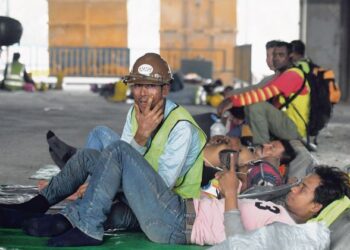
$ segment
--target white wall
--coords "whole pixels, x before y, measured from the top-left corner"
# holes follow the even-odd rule
[[[47,51],[48,45],[48,5],[47,0],[0,0],[0,15],[9,16],[18,20],[22,23],[23,29],[23,33],[20,45],[10,46],[8,54],[5,50],[0,60],[1,68],[7,60],[11,60],[12,53],[18,51],[22,53],[21,61],[28,65],[34,62],[48,66],[48,55]],[[160,42],[160,36],[159,32],[160,22],[160,0],[128,0],[128,46],[131,50],[130,65],[132,65],[136,59],[147,52],[159,52]],[[33,48],[39,48],[39,51]]]
[[[265,62],[265,45],[267,41],[275,39],[284,40],[288,42],[295,39],[299,39],[299,0],[237,0],[237,20],[238,24],[237,40],[236,38],[237,45],[252,44],[252,64],[253,82],[255,83],[260,80],[264,75],[268,75],[272,73],[267,66]]]
[[[271,74],[265,63],[265,43],[270,40],[275,39],[280,39],[288,41],[299,38],[299,0],[237,0],[237,16],[238,22],[237,45],[247,44],[252,44],[252,66],[253,78],[255,82],[260,79],[265,75]],[[47,0],[0,0],[0,15],[6,15],[6,6],[9,2],[9,16],[17,19],[22,23],[24,30],[20,47],[12,46],[10,50],[19,50],[23,47],[29,47],[33,46],[42,48],[44,52],[35,52],[35,54],[30,56],[25,54],[31,52],[25,52],[22,56],[23,62],[27,63],[34,60],[41,64],[48,63],[47,51],[48,41],[48,13]],[[128,0],[128,45],[131,50],[130,66],[137,58],[147,52],[159,52],[160,40],[159,28],[160,24],[160,0]],[[5,56],[3,55],[0,63],[3,62]]]
[[[130,59],[130,66],[132,66],[136,59],[144,54],[148,52],[154,52],[159,53],[160,41],[159,26],[160,28],[160,0],[128,0],[128,46],[131,50]]]
[[[19,45],[10,46],[9,49],[4,51],[0,59],[0,68],[7,60],[11,61],[13,52],[21,52],[21,61],[28,65],[32,65],[37,68],[44,69],[48,67],[48,50],[47,52],[48,44],[48,5],[47,0],[0,0],[0,15],[11,17],[21,22],[23,29],[22,37]]]

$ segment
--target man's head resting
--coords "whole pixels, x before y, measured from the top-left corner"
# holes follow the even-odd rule
[[[270,157],[274,158],[279,159],[281,164],[288,164],[296,157],[296,153],[289,141],[285,140],[275,140],[268,143],[263,144],[261,148],[260,156],[263,158]]]
[[[296,152],[295,152],[294,148],[293,148],[288,140],[280,140],[280,141],[283,146],[284,150],[281,157],[280,162],[282,164],[288,164],[293,160],[294,160],[296,156]]]
[[[286,207],[293,218],[299,223],[303,223],[316,216],[327,206],[331,203],[336,200],[350,195],[350,183],[348,174],[335,167],[331,167],[324,165],[321,165],[314,167],[312,173],[305,177],[299,185],[293,187],[287,196],[286,201]]]
[[[318,166],[313,169],[313,173],[317,174],[321,180],[321,184],[316,188],[315,192],[315,196],[314,200],[319,203],[324,207],[325,207],[334,201],[341,198],[345,195],[350,197],[350,184],[349,175],[336,167]]]

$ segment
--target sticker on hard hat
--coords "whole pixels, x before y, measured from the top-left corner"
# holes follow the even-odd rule
[[[153,67],[151,65],[147,64],[143,64],[138,67],[138,72],[143,75],[150,76],[150,75],[153,71]]]

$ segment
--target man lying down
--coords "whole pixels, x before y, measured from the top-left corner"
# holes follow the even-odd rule
[[[83,149],[73,156],[59,174],[55,176],[46,189],[51,195],[47,201],[50,207],[70,194],[64,194],[56,192],[55,184],[64,184],[65,174],[75,171],[91,171],[91,179],[83,198],[71,203],[58,214],[48,215],[44,214],[43,204],[37,204],[41,211],[30,212],[25,209],[26,205],[20,206],[0,205],[0,226],[12,228],[21,227],[28,235],[52,237],[48,242],[48,246],[72,246],[99,245],[103,243],[104,223],[112,210],[118,210],[114,213],[114,220],[120,222],[120,227],[129,228],[128,217],[132,212],[136,217],[141,229],[151,241],[159,243],[213,245],[224,241],[226,237],[247,231],[253,230],[275,222],[280,222],[292,225],[299,223],[304,223],[316,216],[330,203],[345,196],[349,196],[350,185],[348,175],[334,167],[317,166],[311,174],[305,177],[299,185],[292,188],[283,205],[257,200],[243,199],[237,200],[239,182],[235,172],[235,157],[231,157],[230,170],[225,170],[217,174],[223,199],[211,199],[204,197],[196,199],[184,199],[169,189],[159,175],[149,166],[140,169],[138,162],[142,159],[141,155],[128,144],[122,141],[117,141],[113,148],[107,148],[103,150],[104,157],[99,158],[97,154],[89,149]],[[127,205],[121,202],[111,205],[116,193],[121,190],[125,193]],[[33,199],[42,201],[47,198],[40,194],[41,198],[34,197]],[[98,203],[104,204],[103,208],[94,204]],[[104,185],[107,183],[114,183],[114,185]],[[70,187],[70,182],[65,184]]]

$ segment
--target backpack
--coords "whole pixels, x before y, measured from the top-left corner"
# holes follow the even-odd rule
[[[310,71],[306,72],[305,66],[304,68],[302,64],[298,64],[297,68],[301,69],[304,75],[304,81],[302,85],[295,94],[291,98],[286,98],[286,102],[279,108],[281,109],[286,106],[287,106],[299,95],[306,85],[306,80],[308,81],[310,89],[310,103],[309,120],[308,124],[303,120],[307,129],[307,141],[306,146],[310,145],[310,136],[316,137],[320,130],[324,128],[330,119],[332,112],[333,104],[337,102],[332,103],[330,95],[331,89],[330,85],[333,85],[337,90],[334,79],[328,79],[324,76],[330,76],[329,71],[323,69],[310,61],[302,61],[308,63]],[[335,101],[340,101],[338,100],[335,97]],[[298,110],[296,110],[300,117]],[[316,145],[317,143],[315,138]]]
[[[325,69],[314,63],[310,60],[309,59],[305,59],[301,61],[304,62],[308,64],[309,68],[309,72],[305,72],[304,67],[300,67],[306,75],[312,75],[319,76],[321,80],[325,82],[328,86],[329,90],[329,98],[332,105],[337,104],[340,100],[341,96],[341,92],[339,87],[335,80],[335,75],[333,71],[329,69]]]
[[[278,169],[268,162],[263,160],[256,160],[258,161],[253,161],[249,163],[249,167],[247,175],[247,187],[249,188],[255,186],[279,186],[285,183],[282,176]]]
[[[333,105],[339,102],[341,94],[339,87],[336,85],[335,81],[334,72],[331,70],[327,70],[314,63],[310,60],[302,60],[307,63],[309,67],[309,72],[305,72],[305,68],[303,68],[300,64],[299,67],[303,72],[305,77],[308,81],[310,86],[310,107],[309,122],[307,128],[308,136],[317,136],[320,130],[324,128],[327,124],[332,114],[333,109]]]

